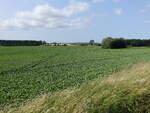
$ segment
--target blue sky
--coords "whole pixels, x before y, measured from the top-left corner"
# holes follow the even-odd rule
[[[10,0],[0,0],[0,39],[21,40],[45,40],[49,42],[85,42],[93,39],[99,43],[104,37],[110,36],[114,37],[137,38],[150,38],[150,13],[149,15],[150,9],[150,0]]]

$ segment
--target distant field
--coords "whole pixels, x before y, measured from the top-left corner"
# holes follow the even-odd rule
[[[101,77],[110,74],[128,66],[129,65],[141,62],[145,62],[150,61],[150,48],[134,48],[113,50],[107,49],[102,49],[96,46],[91,47],[91,46],[84,47],[78,46],[80,47],[52,47],[41,46],[37,47],[0,47],[0,106],[3,107],[10,104],[13,105],[17,105],[29,99],[35,98],[37,96],[49,92],[65,89],[69,87],[75,86],[76,87],[81,85],[81,83]]]

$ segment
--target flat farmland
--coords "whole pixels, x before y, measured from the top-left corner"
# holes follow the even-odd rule
[[[38,47],[0,47],[0,107],[9,106],[7,105],[17,106],[30,99],[36,98],[38,96],[46,93],[53,92],[65,89],[72,87],[79,87],[83,83],[111,74],[120,70],[127,67],[127,66],[142,62],[150,62],[150,48],[138,48],[116,49],[101,49],[101,47],[96,46],[92,46],[62,47],[56,47],[40,46]]]

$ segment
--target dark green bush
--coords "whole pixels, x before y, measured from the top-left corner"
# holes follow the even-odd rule
[[[105,49],[109,48],[113,49],[122,48],[126,48],[127,47],[126,42],[123,38],[115,38],[107,37],[109,38],[105,38],[102,42],[102,48],[106,48]]]

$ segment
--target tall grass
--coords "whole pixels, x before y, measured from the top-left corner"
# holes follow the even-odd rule
[[[23,105],[19,108],[6,110],[6,112],[13,113],[150,113],[150,65],[149,63],[146,63],[142,64],[138,64],[123,70],[123,71],[119,72],[107,77],[105,77],[101,79],[97,79],[91,82],[82,85],[80,88],[76,89],[69,89],[62,91],[57,92],[48,94],[46,94],[36,99],[31,102],[29,102],[25,105]]]

